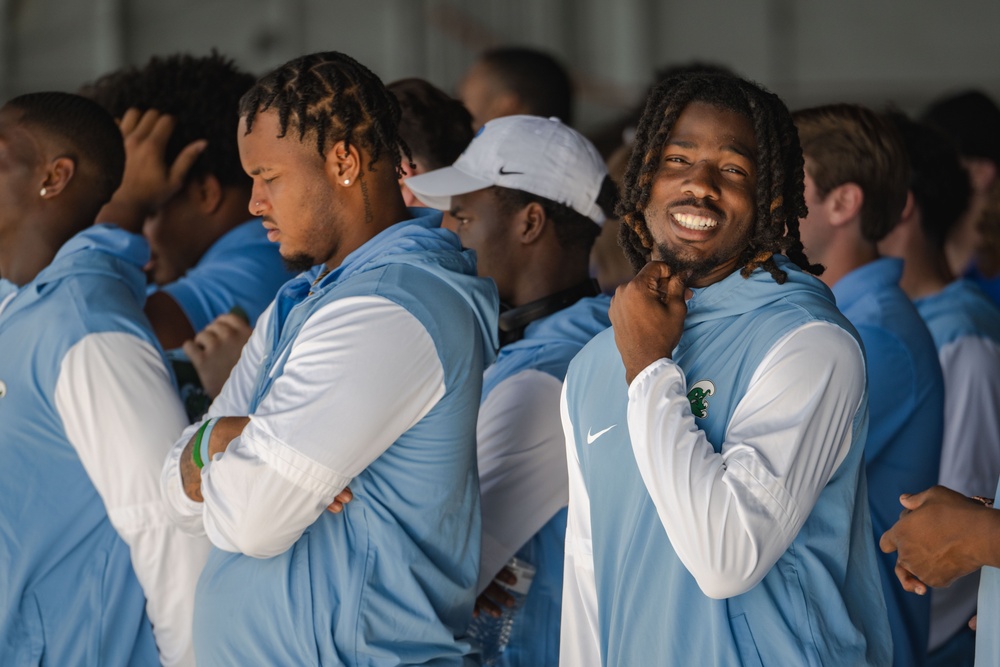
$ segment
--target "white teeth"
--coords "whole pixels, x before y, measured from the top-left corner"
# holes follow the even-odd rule
[[[688,214],[678,213],[673,215],[674,220],[683,227],[694,230],[702,230],[715,227],[718,223],[717,221],[709,218]]]

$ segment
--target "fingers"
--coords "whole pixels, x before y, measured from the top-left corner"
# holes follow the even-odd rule
[[[922,506],[925,501],[930,490],[927,490],[916,494],[902,494],[900,497],[900,502],[903,507],[911,511]]]
[[[484,593],[477,598],[475,606],[474,615],[477,616],[481,613],[485,613],[495,618],[501,617],[502,612],[501,608]]]
[[[207,354],[205,348],[197,343],[195,339],[191,339],[182,343],[182,349],[192,363],[197,366],[201,362],[202,362]]]
[[[210,353],[222,345],[239,342],[242,347],[253,331],[246,322],[238,316],[227,313],[218,317],[194,337],[193,343],[205,353]]]
[[[498,581],[508,586],[514,586],[518,580],[514,572],[505,566],[494,578],[494,581]]]
[[[327,506],[327,510],[335,514],[342,512],[344,508],[353,498],[353,494],[349,487],[345,487],[335,498],[334,501]]]
[[[123,119],[121,126],[123,136],[136,142],[141,142],[149,138],[154,138],[165,143],[173,129],[174,125],[173,118],[153,109],[142,111],[135,109],[129,109]],[[125,123],[131,113],[136,112],[137,116],[133,115],[131,122]]]
[[[974,615],[969,621],[968,624],[969,628],[976,632],[977,629],[977,621],[978,615]]]
[[[125,113],[118,123],[120,130],[124,136],[132,133],[143,114],[143,112],[135,108],[129,108]]]
[[[881,537],[879,541],[879,546],[883,553],[891,553],[896,551],[898,547],[892,527],[890,530],[886,531]]]
[[[897,561],[894,571],[904,590],[920,595],[925,595],[927,591],[927,586]]]

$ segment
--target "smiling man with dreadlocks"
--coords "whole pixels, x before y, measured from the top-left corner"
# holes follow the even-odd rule
[[[562,629],[561,665],[888,665],[892,646],[876,568],[863,467],[867,417],[864,358],[856,333],[836,308],[830,291],[810,274],[823,270],[807,261],[798,238],[798,217],[804,214],[803,157],[789,112],[777,97],[742,79],[721,75],[690,75],[664,81],[649,98],[624,183],[621,244],[640,274],[616,292],[611,309],[612,329],[597,336],[571,364],[564,389],[563,416],[569,459],[570,491]]]
[[[468,665],[471,646],[460,638],[472,615],[481,541],[475,431],[483,368],[495,357],[498,299],[493,283],[477,277],[473,254],[461,249],[457,236],[440,228],[440,212],[404,207],[397,181],[400,152],[409,153],[396,134],[400,106],[373,73],[342,53],[320,53],[293,60],[260,80],[241,100],[239,146],[243,167],[254,180],[250,211],[259,216],[287,262],[307,272],[283,286],[255,329],[235,369],[203,421],[185,431],[164,467],[163,488],[179,520],[196,531],[204,530],[214,546],[196,595],[195,648],[198,665]],[[344,503],[348,483],[355,499],[339,511],[325,511],[336,499]]]

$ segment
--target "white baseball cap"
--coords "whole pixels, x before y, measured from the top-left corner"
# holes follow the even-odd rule
[[[406,179],[406,186],[426,205],[441,210],[451,210],[451,197],[495,186],[521,190],[565,205],[601,225],[606,216],[596,201],[608,171],[595,147],[581,134],[562,123],[559,119],[527,115],[516,115],[497,118],[486,123],[453,165]]]

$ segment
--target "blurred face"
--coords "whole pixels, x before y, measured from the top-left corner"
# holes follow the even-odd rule
[[[645,219],[655,244],[651,254],[652,259],[667,262],[675,271],[692,273],[688,284],[697,287],[708,285],[725,278],[737,268],[739,256],[745,250],[755,215],[755,198],[757,174],[755,137],[750,121],[741,114],[700,102],[692,102],[682,111],[673,127],[663,150],[645,213]]]
[[[343,210],[325,173],[324,161],[318,153],[314,142],[308,133],[304,141],[299,141],[297,132],[289,132],[285,138],[279,138],[280,128],[277,112],[270,110],[256,115],[251,133],[247,135],[245,117],[240,119],[238,139],[242,166],[254,182],[248,209],[252,214],[261,216],[270,240],[279,244],[279,253],[292,270],[304,270],[319,264],[324,264],[338,254],[343,236]]]
[[[488,67],[478,62],[471,66],[459,86],[458,96],[471,115],[473,128],[477,130],[489,120],[504,114],[497,109],[499,92]]]
[[[477,255],[477,270],[479,276],[492,278],[497,285],[501,301],[510,301],[514,275],[517,269],[515,227],[511,218],[499,205],[491,188],[466,194],[452,197],[452,208],[449,216],[445,217],[447,227],[458,234],[463,247],[474,250]]]
[[[193,198],[193,190],[198,184],[190,183],[145,220],[143,232],[151,248],[151,258],[145,269],[151,281],[158,285],[169,284],[184,276],[199,260],[215,239],[215,234],[200,212]]]
[[[5,107],[0,112],[0,197],[5,204],[0,209],[0,233],[6,233],[22,219],[26,210],[40,202],[39,192],[45,177],[42,171],[40,146],[28,129],[20,125],[21,112]]]
[[[826,249],[830,241],[830,236],[833,229],[826,216],[825,199],[821,196],[813,179],[810,175],[810,161],[808,156],[805,161],[806,165],[804,179],[804,194],[808,212],[806,217],[800,219],[800,238],[803,244],[806,255],[813,262],[823,263]]]

